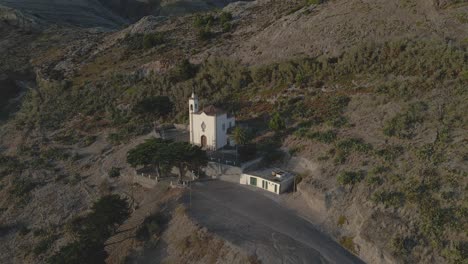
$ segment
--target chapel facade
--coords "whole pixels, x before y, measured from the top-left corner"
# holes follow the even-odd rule
[[[229,114],[225,111],[212,105],[199,109],[199,102],[195,93],[193,93],[189,99],[189,119],[190,139],[190,143],[200,146],[205,149],[217,150],[226,146],[227,145],[233,145],[234,143],[229,136],[229,132],[235,125],[235,117]]]

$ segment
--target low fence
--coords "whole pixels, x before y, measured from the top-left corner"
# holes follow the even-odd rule
[[[140,174],[136,174],[136,172],[133,176],[133,183],[137,183],[146,188],[154,188],[157,184],[159,180],[157,176],[149,175],[151,174],[146,174],[146,175],[142,173]]]

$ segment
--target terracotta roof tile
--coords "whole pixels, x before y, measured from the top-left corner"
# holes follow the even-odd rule
[[[207,115],[211,116],[215,116],[227,113],[225,111],[212,105],[205,107],[201,110],[196,113],[198,114],[205,113]]]

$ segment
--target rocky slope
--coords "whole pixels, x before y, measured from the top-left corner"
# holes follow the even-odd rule
[[[133,0],[129,1],[117,0],[85,0],[73,1],[35,0],[0,0],[0,20],[10,21],[10,23],[21,26],[25,23],[40,24],[44,23],[85,27],[100,27],[108,29],[117,29],[136,21],[145,16],[150,15],[160,15],[167,16],[188,14],[199,11],[206,11],[215,8],[221,8],[235,0],[223,0],[209,1],[205,0],[187,1],[176,0],[174,1],[165,1],[155,0],[141,1]]]
[[[1,159],[0,196],[4,198],[0,206],[2,261],[43,262],[70,238],[65,237],[53,242],[51,247],[37,257],[27,250],[43,239],[31,233],[24,235],[21,226],[34,230],[47,230],[53,234],[63,234],[63,226],[74,216],[86,210],[94,199],[111,188],[125,188],[128,178],[108,179],[106,172],[118,163],[125,163],[125,152],[151,130],[152,123],[129,110],[145,97],[167,94],[176,105],[169,119],[151,118],[160,122],[186,122],[186,99],[194,87],[206,103],[214,103],[235,111],[239,118],[255,123],[256,141],[261,151],[271,152],[280,147],[301,162],[290,167],[303,174],[299,188],[300,200],[320,215],[317,221],[331,236],[369,263],[462,263],[467,259],[466,154],[466,82],[468,77],[467,60],[467,5],[462,1],[368,1],[340,0],[304,5],[304,1],[257,1],[232,3],[223,10],[232,13],[232,19],[223,22],[221,12],[213,11],[212,17],[186,16],[165,18],[149,16],[120,31],[107,32],[62,26],[27,32],[19,24],[0,22],[0,92],[10,98],[0,130],[0,154],[14,159]],[[267,117],[276,110],[288,124],[288,129],[278,133],[265,130]],[[14,22],[21,16],[30,17],[30,13],[15,13]],[[196,66],[181,62],[187,58]],[[53,216],[49,222],[43,215]]]

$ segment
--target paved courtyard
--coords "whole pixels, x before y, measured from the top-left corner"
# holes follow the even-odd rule
[[[309,222],[283,206],[259,192],[250,190],[237,184],[220,181],[195,182],[190,195],[189,191],[184,199],[190,207],[189,214],[198,222],[209,230],[252,254],[256,254],[264,263],[338,263],[342,264],[349,263],[364,263],[360,259],[350,253],[328,237],[320,232]]]

